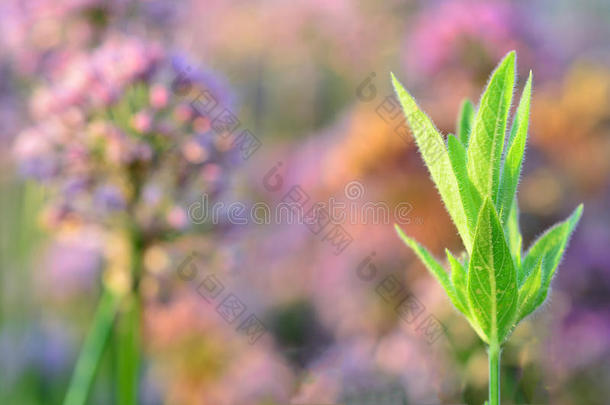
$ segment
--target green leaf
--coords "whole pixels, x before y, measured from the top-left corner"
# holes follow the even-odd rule
[[[446,249],[446,253],[451,269],[451,279],[457,300],[460,306],[455,307],[462,312],[471,326],[480,337],[485,341],[485,335],[473,317],[471,309],[469,305],[467,289],[467,272],[465,267],[452,255],[450,251]]]
[[[100,301],[94,317],[92,326],[87,336],[77,361],[74,373],[70,382],[66,396],[64,401],[64,405],[84,405],[87,401],[88,395],[108,340],[109,335],[113,325],[114,319],[118,309],[119,297],[108,289],[105,289]]]
[[[518,322],[534,311],[537,306],[537,302],[541,292],[542,278],[542,258],[538,263],[534,271],[528,276],[523,285],[519,288],[518,299],[517,322]]]
[[[519,213],[517,200],[515,199],[511,207],[507,221],[504,225],[505,232],[507,236],[509,246],[515,267],[519,269],[521,266],[522,237],[520,232],[519,221]]]
[[[468,306],[467,293],[467,275],[466,271],[462,265],[451,253],[447,248],[445,250],[451,269],[451,280],[456,296],[458,304],[455,307],[467,317],[470,317],[470,310]]]
[[[491,201],[487,197],[480,211],[476,228],[473,251],[469,265],[467,286],[468,290],[468,297],[473,315],[484,334],[488,343],[502,343],[511,330],[517,305],[517,297],[516,274],[509,249],[504,236],[503,230]]]
[[[448,140],[448,151],[452,167],[458,183],[458,187],[461,199],[467,218],[471,238],[474,237],[474,231],[479,209],[481,202],[481,198],[476,189],[471,182],[467,173],[466,158],[466,150],[462,143],[453,135],[449,135]]]
[[[414,240],[406,235],[398,225],[394,225],[399,236],[407,246],[413,250],[420,260],[441,285],[447,294],[454,306],[459,309],[460,304],[448,274],[435,258],[422,246]]]
[[[500,184],[496,206],[498,212],[502,223],[505,223],[509,215],[511,206],[513,202],[522,167],[529,121],[531,92],[532,84],[532,72],[530,71],[529,77],[523,91],[513,124],[501,175]]]
[[[454,172],[442,137],[428,117],[421,111],[412,97],[392,74],[393,84],[407,120],[413,132],[417,146],[446,207],[459,232],[467,251],[471,252],[471,240],[466,213],[459,194],[458,182]]]
[[[478,111],[468,99],[462,103],[457,122],[456,136],[449,135],[445,146],[443,138],[428,117],[420,110],[412,97],[392,75],[393,84],[423,159],[466,248],[464,255],[458,260],[447,250],[446,254],[451,270],[450,276],[431,254],[397,228],[398,234],[415,253],[444,288],[455,307],[462,312],[480,337],[490,345],[490,359],[495,358],[490,364],[490,372],[497,367],[500,346],[508,337],[516,323],[533,312],[546,300],[551,282],[569,240],[582,214],[581,204],[568,219],[552,228],[535,242],[524,256],[523,251],[516,194],[523,163],[529,122],[532,82],[531,72],[522,92],[508,138],[506,132],[515,80],[516,53],[510,51],[493,72],[480,100]],[[497,374],[494,392],[490,391],[490,398],[499,399]]]
[[[570,237],[579,221],[581,217],[584,205],[580,204],[574,211],[568,219],[552,227],[539,238],[530,248],[524,258],[519,275],[519,285],[521,286],[530,275],[539,260],[542,260],[542,290],[537,302],[537,306],[543,303],[546,298],[549,286],[565,250]]]
[[[504,145],[507,121],[511,102],[515,76],[515,55],[514,51],[507,54],[493,73],[481,100],[474,122],[474,126],[469,140],[467,164],[470,178],[482,197],[491,196],[496,201],[501,159]]]
[[[456,132],[459,139],[464,146],[468,145],[470,134],[474,120],[475,112],[475,108],[471,101],[466,98],[462,103],[458,117],[457,127]]]

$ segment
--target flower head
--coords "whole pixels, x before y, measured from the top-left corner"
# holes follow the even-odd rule
[[[52,191],[50,205],[56,211],[75,214],[83,220],[106,224],[116,215],[126,214],[141,228],[155,236],[173,229],[182,229],[188,224],[179,208],[180,203],[192,198],[194,192],[216,193],[224,183],[232,152],[212,129],[210,117],[193,108],[191,102],[198,92],[204,92],[225,106],[229,105],[229,98],[224,83],[208,72],[191,68],[184,59],[172,55],[156,43],[147,42],[131,37],[113,36],[89,53],[77,53],[51,72],[54,79],[51,84],[40,86],[36,91],[31,110],[36,123],[20,133],[15,144],[14,151],[22,173],[45,182]],[[188,92],[175,91],[175,81],[184,79],[182,70],[187,70]],[[152,201],[142,190],[163,189],[166,193]],[[209,172],[215,172],[214,179],[210,179]]]

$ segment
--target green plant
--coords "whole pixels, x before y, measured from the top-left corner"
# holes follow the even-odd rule
[[[459,260],[446,250],[450,271],[450,275],[427,250],[396,227],[399,236],[416,254],[442,286],[458,311],[462,313],[479,336],[488,345],[489,365],[489,405],[498,405],[500,401],[500,356],[502,347],[518,323],[540,306],[547,297],[550,284],[572,233],[582,214],[582,204],[564,221],[552,227],[534,242],[527,252],[523,255],[516,190],[522,166],[528,127],[532,81],[531,71],[523,91],[507,140],[506,132],[515,79],[515,52],[509,52],[493,72],[482,96],[478,110],[467,99],[463,104],[458,121],[457,136],[449,135],[446,144],[432,122],[418,107],[412,97],[392,74],[393,84],[424,161],[464,244],[466,252]]]

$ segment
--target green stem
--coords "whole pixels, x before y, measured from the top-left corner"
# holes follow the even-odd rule
[[[119,299],[114,293],[105,288],[95,315],[92,326],[87,336],[80,354],[64,401],[64,405],[84,405],[87,400],[91,386],[108,340],[108,337],[112,328],[114,319],[117,312]]]
[[[489,347],[488,353],[489,361],[489,405],[500,405],[500,362],[501,350],[498,344],[492,342]]]
[[[138,392],[140,353],[139,347],[140,343],[140,305],[139,282],[143,251],[144,247],[140,235],[135,229],[131,231],[131,262],[130,267],[131,287],[122,304],[121,311],[115,334],[116,341],[117,391],[117,404],[122,405],[138,405]]]
[[[137,396],[140,353],[139,352],[139,307],[135,294],[129,294],[125,299],[122,306],[120,316],[116,326],[115,337],[116,363],[117,369],[116,373],[117,391],[117,403],[121,405],[137,405]]]

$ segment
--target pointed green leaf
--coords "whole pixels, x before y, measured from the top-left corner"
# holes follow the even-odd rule
[[[505,232],[515,267],[518,269],[521,267],[521,260],[522,238],[519,225],[519,213],[517,200],[515,199],[511,207],[507,221],[504,225]]]
[[[491,201],[487,197],[480,211],[476,228],[473,251],[469,265],[467,286],[468,290],[468,297],[472,313],[486,337],[488,343],[500,344],[508,335],[512,327],[517,305],[516,271],[513,264],[510,252],[504,236],[503,230]]]
[[[446,207],[462,239],[467,251],[471,252],[471,239],[464,207],[459,194],[458,183],[454,172],[442,137],[428,117],[421,111],[412,97],[392,74],[393,85],[407,120],[413,132],[417,146]]]
[[[481,198],[476,189],[471,182],[467,174],[466,157],[467,152],[462,143],[454,135],[449,135],[448,140],[448,151],[452,167],[458,182],[459,193],[466,213],[471,238],[474,237],[474,231],[481,202]]]
[[[532,74],[530,70],[530,74],[523,91],[513,124],[501,175],[500,184],[496,206],[498,212],[502,223],[505,223],[509,215],[511,206],[513,202],[522,167],[529,121],[532,80]]]
[[[517,322],[518,322],[534,311],[537,306],[537,302],[541,292],[542,278],[542,258],[536,266],[535,270],[528,276],[523,285],[519,288],[518,299]]]
[[[422,246],[414,240],[406,235],[398,225],[394,225],[399,236],[407,246],[413,250],[420,260],[441,285],[447,294],[450,300],[459,311],[460,304],[448,274],[435,258]]]
[[[95,376],[107,345],[109,336],[113,327],[114,321],[119,308],[120,298],[115,293],[108,289],[104,289],[103,293],[94,316],[92,325],[85,339],[84,344],[78,357],[74,371],[70,381],[67,393],[63,403],[66,405],[82,405],[87,403],[89,394],[95,378]]]
[[[457,127],[456,132],[459,139],[464,146],[467,146],[468,144],[470,134],[474,120],[475,112],[475,108],[471,101],[466,98],[462,103],[458,117]]]
[[[473,183],[483,198],[487,196],[493,196],[493,201],[496,201],[499,180],[500,166],[505,138],[507,120],[511,102],[515,76],[515,55],[514,51],[507,54],[493,73],[482,97],[475,118],[473,127],[468,146],[468,173]]]
[[[574,211],[568,219],[554,226],[542,235],[530,248],[524,258],[519,277],[519,285],[521,286],[531,273],[539,260],[542,259],[542,290],[537,302],[537,306],[542,304],[546,298],[549,286],[564,252],[570,237],[579,221],[581,217],[583,209],[582,203]]]
[[[451,267],[451,279],[456,295],[457,300],[462,308],[456,306],[465,316],[470,325],[481,338],[481,339],[485,340],[485,335],[478,325],[477,321],[473,318],[471,308],[470,309],[467,293],[467,274],[466,267],[452,255],[450,251],[446,249],[446,254]]]
[[[467,317],[471,316],[470,315],[467,298],[467,275],[466,271],[462,265],[451,253],[447,248],[445,250],[451,269],[451,282],[455,291],[457,301],[459,305],[456,305],[457,309]]]

